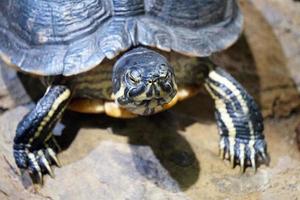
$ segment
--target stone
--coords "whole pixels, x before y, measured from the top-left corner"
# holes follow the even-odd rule
[[[296,55],[300,48],[300,44],[299,40],[285,40],[285,34],[277,35],[273,26],[269,24],[269,20],[265,18],[265,12],[257,8],[260,4],[267,5],[272,8],[273,1],[268,2],[264,0],[260,1],[253,0],[252,2],[241,0],[240,4],[245,17],[244,33],[238,42],[226,51],[219,53],[215,56],[219,64],[225,66],[229,72],[241,82],[260,105],[263,112],[264,117],[286,117],[296,110],[300,108],[300,96],[296,86],[297,82],[297,71],[300,65],[300,59],[297,55],[298,63],[291,66],[291,61],[288,55],[288,50],[294,52]],[[278,5],[276,12],[272,12],[277,14],[272,18],[281,17],[283,21],[285,15],[280,15],[280,8]],[[296,25],[290,24],[290,28]],[[294,49],[289,48],[295,45]],[[300,14],[295,12],[296,16]],[[282,2],[281,5],[287,4]],[[295,55],[292,60],[296,59]]]
[[[17,77],[17,72],[13,69],[12,69],[7,66],[0,60],[0,113],[11,108],[13,108],[19,105],[25,104],[30,102],[31,100],[29,96],[26,92],[18,76]]]
[[[252,0],[250,1],[254,6],[252,7],[261,13],[261,14],[268,23],[270,28],[273,30],[273,34],[277,39],[278,42],[281,47],[284,57],[284,65],[286,69],[286,73],[293,79],[294,85],[296,85],[299,93],[300,89],[300,72],[299,74],[300,59],[299,55],[300,51],[300,34],[299,36],[300,28],[300,15],[299,11],[300,7],[300,3],[295,2],[291,2],[276,0]],[[273,79],[276,80],[280,80],[281,83],[281,79]],[[299,100],[296,101],[299,102]]]
[[[119,141],[113,141],[114,135],[105,129],[100,130],[94,129],[90,133],[87,129],[81,130],[78,134],[78,141],[73,143],[67,152],[61,154],[60,157],[64,167],[55,169],[56,179],[50,179],[46,176],[44,181],[45,183],[43,187],[38,189],[32,186],[25,174],[21,177],[14,162],[12,150],[12,143],[17,122],[20,121],[23,115],[28,112],[29,107],[16,107],[16,108],[6,112],[0,117],[0,129],[1,133],[6,133],[0,135],[0,144],[1,156],[0,160],[1,179],[0,190],[4,196],[17,199],[21,197],[25,199],[45,198],[58,199],[83,199],[89,197],[93,199],[153,199],[152,196],[156,199],[187,199],[186,195],[183,194],[177,182],[171,177],[169,173],[158,160],[153,151],[148,145],[129,145],[124,142],[124,138]],[[68,135],[63,135],[62,141],[58,139],[59,142],[65,141]],[[105,137],[113,137],[106,141]],[[30,192],[35,190],[35,194]]]
[[[131,200],[140,199],[179,199],[298,199],[300,192],[300,153],[297,146],[297,137],[294,131],[300,117],[299,113],[292,113],[298,108],[299,104],[296,78],[289,63],[286,48],[282,49],[281,39],[282,35],[274,36],[272,28],[265,20],[264,10],[257,10],[263,1],[252,0],[252,4],[244,0],[241,4],[246,15],[246,25],[245,32],[237,44],[226,51],[215,55],[214,59],[228,70],[244,85],[260,104],[263,109],[264,116],[289,116],[285,119],[269,118],[265,120],[265,133],[271,159],[270,166],[260,166],[255,174],[251,168],[247,168],[245,174],[239,174],[239,166],[232,170],[228,161],[221,160],[218,156],[218,135],[213,113],[213,103],[205,92],[192,98],[180,103],[168,111],[151,117],[141,117],[129,120],[115,119],[102,115],[94,115],[80,114],[69,111],[65,114],[61,123],[55,130],[55,135],[63,151],[58,156],[62,163],[62,168],[53,167],[55,179],[45,176],[43,187],[34,187],[27,175],[21,175],[14,162],[12,151],[13,140],[17,124],[33,105],[27,103],[31,100],[24,98],[24,102],[17,103],[19,98],[14,98],[6,84],[18,83],[22,87],[15,72],[11,71],[13,78],[0,83],[0,92],[4,91],[0,99],[0,107],[5,108],[0,116],[0,199],[127,199]],[[21,87],[21,92],[12,92],[23,95],[32,92]],[[266,0],[272,5],[281,0]],[[3,97],[8,99],[6,104]]]
[[[300,166],[300,154],[297,147],[293,129],[298,121],[299,114],[287,119],[267,119],[265,134],[271,159],[270,166],[260,166],[255,174],[252,168],[247,168],[245,174],[240,174],[238,166],[232,170],[228,161],[222,161],[218,156],[218,136],[216,124],[212,114],[213,108],[204,104],[197,98],[182,103],[170,111],[165,112],[151,117],[144,117],[128,120],[114,119],[101,115],[85,115],[67,112],[62,122],[65,128],[57,139],[63,150],[58,156],[62,164],[61,168],[53,167],[55,179],[45,176],[43,187],[34,187],[26,175],[21,176],[14,162],[12,152],[12,142],[16,126],[19,121],[28,111],[29,107],[20,106],[5,112],[0,118],[0,175],[0,199],[81,199],[85,198],[96,199],[192,199],[284,199],[295,199],[300,193]],[[197,106],[196,102],[201,102]]]
[[[300,28],[300,13],[298,12],[300,8],[300,3],[288,3],[278,0],[266,0],[268,1],[260,0],[250,0],[254,5],[262,14],[273,29],[274,33],[277,37],[280,43],[285,54],[287,63],[287,67],[293,72],[297,72],[297,69],[299,69],[299,58],[300,48],[299,50],[300,42],[300,38],[299,34]],[[297,73],[291,73],[295,80],[298,86],[299,84],[299,76],[297,76]],[[293,59],[297,59],[298,66]]]

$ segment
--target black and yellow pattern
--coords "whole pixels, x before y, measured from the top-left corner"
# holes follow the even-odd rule
[[[56,155],[58,148],[51,132],[72,98],[76,101],[76,98],[95,100],[99,103],[102,111],[114,117],[145,115],[151,115],[169,108],[177,102],[193,95],[203,83],[215,102],[215,115],[220,135],[220,154],[222,158],[228,158],[233,166],[238,163],[243,171],[249,165],[256,169],[258,158],[268,162],[267,147],[263,133],[263,119],[260,111],[253,99],[247,92],[235,79],[222,69],[218,67],[208,58],[191,58],[187,56],[179,56],[175,53],[171,53],[168,58],[152,50],[141,48],[137,48],[129,51],[119,58],[112,69],[110,61],[88,72],[75,76],[64,78],[59,77],[53,82],[59,85],[50,86],[44,95],[30,113],[26,115],[18,125],[14,142],[14,156],[18,167],[29,171],[35,181],[41,182],[43,174],[47,173],[53,176],[51,168],[52,164],[60,165]],[[125,115],[125,111],[130,114]]]
[[[67,106],[71,97],[71,91],[65,86],[52,86],[54,87],[49,87],[45,95],[40,100],[32,111],[28,113],[18,125],[15,138],[14,139],[14,155],[17,166],[21,169],[28,169],[34,181],[41,182],[43,173],[49,173],[52,177],[53,175],[50,165],[53,164],[59,165],[59,162],[55,155],[58,148],[51,132],[58,120],[60,119],[63,112]]]
[[[221,138],[219,143],[220,147],[220,156],[224,159],[225,157],[229,158],[233,167],[237,162],[241,166],[242,171],[247,163],[256,169],[256,162],[259,155],[263,160],[267,161],[267,147],[264,139],[263,130],[264,129],[263,122],[263,118],[259,109],[253,99],[239,83],[231,76],[222,69],[214,66],[210,63],[211,67],[205,81],[205,86],[215,102],[215,114]]]
[[[177,89],[173,67],[169,63],[167,59],[162,55],[150,49],[142,47],[137,47],[137,48],[130,50],[120,57],[114,66],[112,78],[113,84],[113,90],[115,101],[119,106],[124,108],[137,115],[151,115],[163,110],[165,105],[172,101],[177,92]]]

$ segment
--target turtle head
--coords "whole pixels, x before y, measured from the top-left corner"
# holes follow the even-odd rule
[[[140,47],[132,50],[126,53],[121,57],[119,59],[114,66],[113,73],[113,91],[116,103],[120,106],[138,115],[148,115],[153,114],[162,110],[164,105],[169,103],[175,96],[177,92],[177,87],[175,81],[174,71],[165,57],[154,51]]]

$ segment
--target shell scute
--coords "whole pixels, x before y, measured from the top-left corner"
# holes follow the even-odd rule
[[[68,76],[78,74],[89,70],[101,63],[105,58],[112,59],[121,53],[134,46],[143,45],[157,48],[166,51],[175,51],[189,56],[204,57],[226,48],[236,41],[242,29],[243,19],[235,0],[187,0],[183,1],[171,0],[124,0],[120,1],[114,0],[110,1],[104,0],[71,0],[67,1],[45,0],[36,1],[20,0],[1,0],[0,5],[0,55],[6,55],[11,63],[21,70],[41,75],[63,75]]]

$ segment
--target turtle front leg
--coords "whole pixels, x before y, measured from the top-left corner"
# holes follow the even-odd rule
[[[65,86],[58,85],[49,87],[46,93],[39,101],[33,110],[30,111],[22,120],[18,125],[16,131],[13,148],[14,152],[14,156],[17,166],[22,170],[28,170],[34,182],[42,183],[42,176],[45,172],[53,176],[53,174],[50,165],[53,164],[60,165],[56,157],[57,146],[55,141],[51,132],[57,122],[61,117],[63,112],[67,106],[71,97],[71,91]]]
[[[215,102],[215,116],[216,118],[220,136],[220,141],[219,145],[220,149],[220,156],[224,159],[226,156],[231,162],[233,168],[237,163],[241,166],[241,170],[244,171],[246,165],[251,165],[256,171],[256,163],[259,156],[266,164],[268,162],[267,147],[264,137],[263,130],[264,128],[262,115],[257,105],[254,100],[240,84],[230,75],[221,68],[216,66],[209,60],[207,64],[208,69],[208,73],[205,79],[205,87]]]

